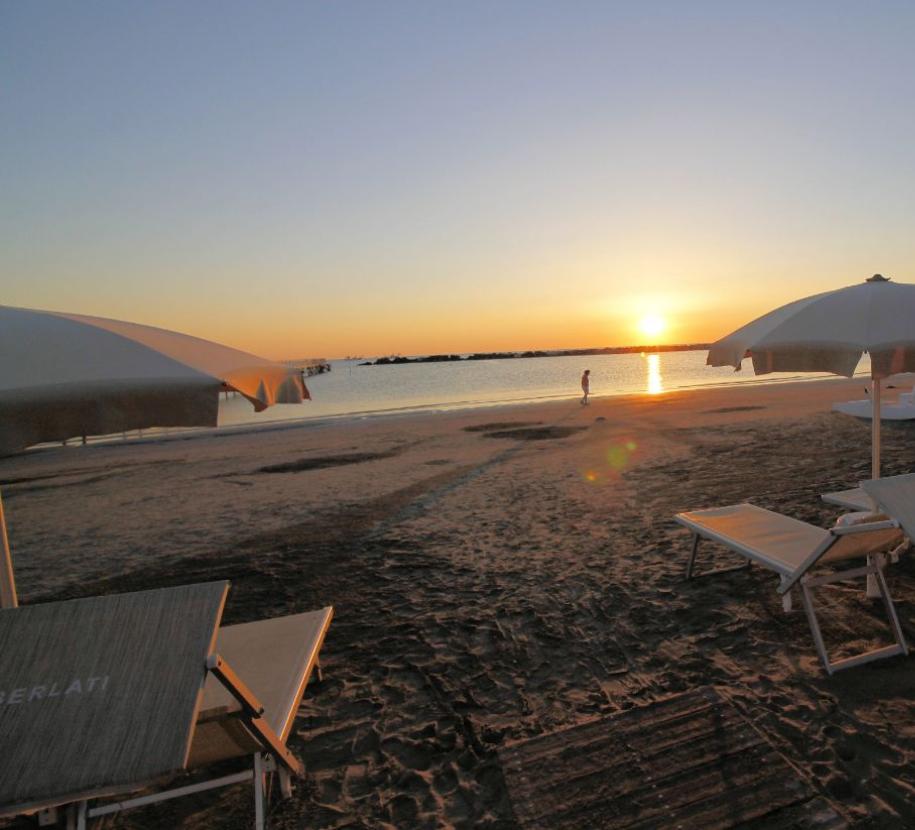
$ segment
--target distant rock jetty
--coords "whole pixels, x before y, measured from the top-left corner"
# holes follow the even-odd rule
[[[285,361],[285,365],[299,369],[305,377],[320,374],[330,372],[332,368],[330,362],[324,358],[304,358],[296,360]]]
[[[585,356],[615,354],[671,352],[702,350],[710,348],[708,343],[693,344],[651,345],[555,350],[541,350],[517,352],[505,352],[475,353],[466,355],[456,354],[441,354],[411,357],[389,356],[363,362],[357,365],[364,366],[467,361],[565,356]]]

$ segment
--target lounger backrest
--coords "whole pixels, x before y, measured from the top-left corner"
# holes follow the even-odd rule
[[[827,551],[818,562],[824,563],[833,562],[849,559],[860,558],[879,553],[884,553],[901,543],[903,539],[903,533],[897,528],[892,528],[839,536],[837,540]],[[887,516],[880,514],[873,514],[870,518],[854,523],[859,526],[886,520]]]
[[[861,482],[861,487],[875,502],[880,508],[899,523],[910,540],[915,540],[915,474],[903,475]]]
[[[217,650],[246,684],[264,708],[264,717],[282,742],[287,739],[305,687],[314,668],[333,615],[333,609],[328,607],[317,611],[225,627],[219,630]],[[252,753],[261,747],[257,739],[234,714],[239,710],[238,703],[214,676],[206,682],[201,718],[193,740],[189,765],[195,766]]]
[[[703,537],[716,541],[779,573],[783,577],[778,591],[784,594],[818,563],[853,558],[862,558],[872,553],[883,552],[896,544],[901,538],[898,529],[892,528],[838,535],[798,520],[749,504],[738,504],[724,507],[680,513],[674,519]]]
[[[0,611],[0,815],[134,789],[184,767],[205,681],[207,656],[212,650],[228,587],[226,581],[30,606]]]
[[[874,553],[885,552],[897,542],[901,537],[897,528],[883,528],[870,531],[863,531],[842,535],[828,531],[824,531],[825,536],[821,544],[814,548],[806,558],[791,573],[786,575],[777,591],[784,595],[795,585],[815,566],[819,564],[855,558],[862,558]]]

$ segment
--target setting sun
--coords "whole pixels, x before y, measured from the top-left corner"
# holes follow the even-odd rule
[[[666,327],[666,322],[660,315],[651,313],[642,317],[638,325],[640,331],[645,335],[653,337],[662,333]]]

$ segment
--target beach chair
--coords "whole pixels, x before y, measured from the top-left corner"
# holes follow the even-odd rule
[[[227,581],[165,589],[0,610],[0,816],[38,813],[41,825],[65,818],[68,828],[84,829],[92,819],[123,810],[245,781],[253,783],[256,829],[265,828],[265,801],[275,771],[282,796],[290,795],[292,778],[304,776],[304,767],[285,745],[299,704],[332,618],[333,608],[218,629],[228,589]],[[252,758],[249,769],[164,790],[160,786],[176,773],[243,756]]]
[[[786,610],[790,609],[790,592],[795,585],[800,587],[802,600],[818,654],[828,674],[878,659],[907,653],[907,645],[883,574],[884,558],[882,554],[904,542],[897,520],[873,514],[863,516],[859,522],[840,525],[827,530],[747,503],[677,514],[675,520],[693,533],[693,542],[687,568],[687,579],[748,568],[753,561],[779,575],[778,593],[782,596]],[[863,577],[874,576],[885,606],[895,644],[834,661],[829,659],[813,603],[813,589],[818,586]],[[695,567],[699,545],[702,539],[718,542],[746,559],[741,565],[696,573]],[[813,575],[809,572],[817,565],[834,564],[856,559],[866,560],[864,565]]]

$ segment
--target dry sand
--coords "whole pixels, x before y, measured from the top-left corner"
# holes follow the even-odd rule
[[[309,687],[291,742],[310,772],[292,800],[271,808],[271,827],[516,827],[496,753],[500,745],[707,684],[718,685],[856,827],[915,827],[915,659],[896,658],[829,677],[820,669],[803,613],[782,614],[773,575],[758,569],[690,583],[683,581],[689,539],[670,519],[679,510],[746,500],[816,523],[830,523],[839,512],[820,502],[820,493],[853,485],[869,471],[869,425],[828,411],[830,402],[861,396],[861,382],[836,381],[707,389],[652,397],[601,398],[480,411],[379,419],[165,441],[40,451],[0,461],[0,473],[21,597],[32,602],[222,578],[233,581],[225,621],[237,622],[334,604],[337,613],[323,652],[325,679]],[[247,788],[237,787],[123,815],[108,827],[250,827],[252,804]],[[859,648],[887,637],[879,608],[852,585],[822,590],[821,617],[831,648]],[[915,565],[910,557],[888,571],[903,625],[915,642]],[[910,471],[915,463],[915,424],[885,429],[885,473]]]

